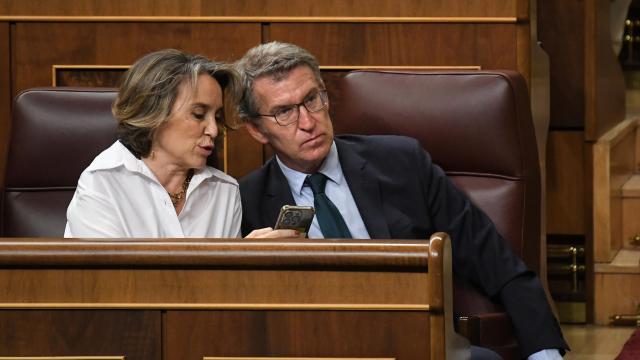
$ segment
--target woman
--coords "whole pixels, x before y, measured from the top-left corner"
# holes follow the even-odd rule
[[[232,93],[235,89],[236,78],[234,72],[225,66],[202,57],[168,49],[149,54],[138,60],[125,74],[112,110],[117,122],[118,140],[94,159],[81,175],[76,191],[67,211],[66,237],[239,237],[242,213],[238,185],[235,179],[216,169],[206,166],[206,160],[214,148],[214,141],[223,125],[223,92]],[[298,236],[294,231],[267,228],[254,231],[248,237],[287,237]]]

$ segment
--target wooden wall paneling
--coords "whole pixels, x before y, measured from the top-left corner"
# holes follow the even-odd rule
[[[479,65],[483,68],[499,68],[516,69],[516,59],[514,46],[515,34],[515,25],[511,24],[401,24],[397,23],[387,24],[306,24],[272,23],[270,30],[271,39],[281,41],[294,43],[306,49],[316,56],[321,65],[376,65],[380,66],[391,65],[420,66],[431,65],[454,66]],[[341,39],[337,44],[335,39]]]
[[[531,30],[533,25],[528,21],[521,20],[516,26],[515,48],[516,60],[516,70],[525,77],[529,89],[531,89],[532,57],[532,46],[536,46],[537,34]]]
[[[580,131],[553,131],[549,132],[547,151],[547,160],[546,165],[547,175],[546,180],[547,200],[546,204],[547,222],[547,232],[551,234],[584,234],[586,229],[584,216],[585,208],[584,198],[585,188],[584,179],[582,175],[585,157],[584,150],[584,133]]]
[[[404,17],[419,16],[432,16],[436,17],[449,16],[516,16],[516,0],[503,1],[493,0],[487,1],[482,4],[458,0],[446,1],[440,0],[432,1],[410,0],[399,2],[391,0],[377,0],[373,2],[365,0],[346,1],[336,0],[330,0],[320,3],[312,4],[304,0],[264,0],[258,3],[246,1],[242,2],[225,1],[226,9],[225,14],[260,16],[264,15],[281,16],[400,16]],[[210,6],[216,2],[208,1],[204,4]]]
[[[630,128],[627,132],[611,150],[611,167],[610,174],[611,180],[611,249],[619,249],[623,247],[625,240],[624,236],[622,188],[634,173],[635,169],[635,151],[636,147],[635,138],[635,122],[626,122]]]
[[[635,160],[636,158],[635,167],[635,171],[636,173],[640,173],[640,126],[636,128],[636,143]],[[636,118],[636,122],[640,122],[640,118]]]
[[[632,197],[624,197],[622,200],[622,240],[622,244],[624,248],[638,248],[630,244],[630,240],[635,237],[640,235],[640,221],[638,221],[638,214],[640,214],[640,197],[636,196]]]
[[[536,2],[538,1],[524,0],[516,0],[515,5],[516,16],[520,19],[529,19],[530,17],[530,13],[531,9],[536,7]]]
[[[61,66],[57,65],[52,71],[53,73],[52,86],[59,86],[96,87],[117,87],[121,78],[129,66],[104,66],[106,65],[76,67],[72,66]]]
[[[636,286],[639,274],[637,272],[624,272],[619,270],[611,269],[611,272],[602,272],[597,265],[594,284],[595,291],[594,304],[594,323],[598,325],[608,325],[610,322],[609,316],[616,314],[637,314],[637,307],[640,302],[640,287]]]
[[[625,85],[622,70],[616,56],[613,52],[609,27],[609,0],[584,1],[585,11],[585,58],[585,134],[587,140],[595,141],[603,134],[625,118]]]
[[[471,3],[460,0],[444,1],[440,0],[432,1],[410,0],[399,2],[391,0],[377,0],[373,2],[365,0],[358,0],[346,2],[339,0],[330,0],[320,3],[312,4],[304,0],[265,0],[258,2],[241,2],[228,0],[221,6],[224,10],[225,14],[261,16],[379,16],[398,16],[402,17],[425,16],[443,17],[448,16],[469,16],[473,17],[496,16],[516,16],[516,0],[503,1],[491,0],[484,3]],[[206,11],[216,2],[207,0],[202,10],[211,13],[217,10]]]
[[[584,42],[584,0],[567,0],[563,1],[549,0],[538,0],[538,35],[544,50],[549,55],[550,69],[550,128],[555,129],[583,129],[585,105],[584,100]]]
[[[597,143],[593,145],[593,159],[594,163],[593,170],[594,181],[593,188],[593,199],[594,203],[593,212],[593,240],[594,262],[610,262],[615,254],[611,253],[611,212],[611,188],[609,172],[610,170],[610,149],[607,143],[598,144]]]
[[[265,160],[263,156],[263,146],[258,142],[248,133],[243,126],[237,130],[227,131],[226,144],[225,143],[226,161],[224,167],[225,171],[232,176],[238,179],[248,174],[252,171],[261,167]]]
[[[248,49],[261,41],[261,27],[258,23],[68,23],[17,23],[16,28],[16,46],[14,56],[16,64],[15,75],[11,97],[26,88],[52,85],[52,65],[129,65],[144,54],[161,49],[172,47],[194,53],[199,53],[217,60],[232,61],[244,54]],[[262,151],[252,138],[240,131],[229,134],[227,147],[227,173],[238,178],[262,164]],[[80,75],[76,74],[74,80],[63,76],[61,81],[70,80],[72,85]],[[8,126],[3,126],[0,130],[6,130]],[[95,74],[84,75],[92,78]]]
[[[181,1],[161,0],[157,1],[151,0],[144,0],[128,1],[124,0],[108,1],[88,1],[70,2],[63,0],[49,0],[45,2],[34,0],[20,1],[22,0],[0,0],[0,15],[4,15],[23,16],[27,15],[34,16],[163,16],[197,16],[201,14],[201,0],[187,0]]]
[[[550,117],[549,85],[549,61],[548,57],[539,44],[538,37],[538,30],[537,1],[531,1],[527,4],[528,0],[520,2],[522,8],[520,17],[524,17],[529,19],[526,24],[517,24],[517,39],[518,71],[524,74],[531,74],[525,77],[529,80],[529,88],[532,118],[534,125],[540,166],[541,194],[541,230],[540,234],[542,244],[540,257],[545,265],[547,257],[547,186],[546,182],[547,176],[547,148]],[[546,266],[542,266],[539,275],[544,284],[547,278],[547,271]]]
[[[404,360],[413,359],[429,359],[429,347],[426,340],[430,337],[428,312],[410,311],[284,311],[253,311],[168,311],[166,318],[166,358],[192,360],[210,357],[237,356],[290,357],[379,358]]]
[[[624,184],[631,176],[635,170],[635,134],[637,123],[633,120],[627,120],[617,125],[600,138],[593,146],[593,226],[594,262],[610,262],[622,246],[622,188]]]
[[[0,310],[0,356],[14,357],[67,356],[124,356],[128,360],[161,360],[161,330],[160,311],[104,310]]]
[[[561,1],[539,0],[539,14],[541,21],[539,32],[545,50],[549,54],[551,61],[551,128],[585,128],[586,139],[594,141],[602,134],[624,118],[624,83],[621,70],[612,51],[608,25],[609,1],[605,0],[588,1],[574,0]]]
[[[233,16],[400,16],[404,17],[419,16],[432,16],[437,17],[450,16],[483,17],[489,16],[502,17],[516,16],[518,5],[524,0],[489,0],[481,2],[470,2],[466,0],[437,0],[433,1],[407,0],[400,2],[392,0],[357,0],[353,1],[331,0],[320,2],[311,2],[304,0],[186,0],[177,2],[168,0],[157,1],[151,0],[128,1],[124,0],[112,1],[93,1],[71,2],[63,0],[51,0],[44,2],[33,0],[0,0],[0,15],[81,16]]]
[[[546,154],[547,139],[550,121],[550,70],[548,54],[544,51],[540,43],[538,28],[539,19],[537,1],[531,1],[529,10],[528,35],[524,33],[522,24],[518,26],[518,68],[521,73],[531,73],[526,78],[530,79],[529,84],[532,116],[534,123],[541,167],[543,190],[543,203],[546,196],[545,184]],[[524,46],[523,42],[527,44],[528,48],[520,49]]]
[[[0,72],[0,186],[3,186],[4,175],[6,164],[6,159],[5,155],[8,147],[10,129],[11,109],[11,102],[12,98],[11,93],[11,53],[10,22],[0,22],[0,69],[3,69]]]
[[[635,130],[636,136],[636,141],[635,160],[635,172],[638,173],[640,172],[640,127],[636,127],[636,132]],[[636,118],[635,122],[640,122],[640,118]]]
[[[509,69],[521,72],[521,74],[529,86],[530,84],[530,69],[519,68],[528,63],[530,57],[529,40],[522,39],[522,35],[528,38],[528,25],[504,24],[478,24],[473,25],[475,34],[474,35],[472,50],[476,59],[476,64],[480,65],[483,69]],[[469,44],[452,42],[449,46],[456,48],[456,52]],[[525,44],[518,44],[519,41]],[[428,35],[426,38],[428,45]]]
[[[585,143],[584,148],[585,159],[583,163],[583,169],[584,187],[585,191],[584,202],[585,206],[583,211],[585,220],[584,246],[585,250],[585,265],[586,269],[585,278],[586,310],[586,323],[592,323],[594,316],[594,303],[595,273],[593,270],[595,266],[594,231],[594,197],[593,192],[595,180],[594,172],[595,158],[594,143]]]
[[[146,53],[170,47],[201,54],[219,60],[228,61],[237,59],[250,47],[260,42],[260,24],[204,23],[18,23],[16,27],[16,45],[15,54],[17,65],[13,95],[25,88],[37,86],[47,86],[51,84],[52,65],[129,65]]]
[[[622,236],[623,224],[622,193],[622,187],[631,174],[625,170],[620,173],[612,173],[610,180],[610,213],[610,233],[609,237],[610,241],[609,256],[613,257],[622,246],[623,240]],[[613,153],[618,151],[612,151],[611,158],[612,164],[615,168],[615,161],[616,155]],[[631,142],[627,141],[623,147],[627,150],[631,150],[631,147],[627,146]],[[594,237],[594,241],[598,241],[601,239]],[[599,210],[594,209],[594,213]],[[621,147],[617,147],[619,151]]]

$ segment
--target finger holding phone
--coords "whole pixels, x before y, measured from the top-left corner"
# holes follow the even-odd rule
[[[287,237],[291,238],[296,237],[307,237],[308,232],[315,214],[315,209],[311,206],[284,205],[281,209],[274,228],[268,227],[254,230],[245,237],[248,238],[283,238]]]
[[[268,228],[255,229],[244,238],[290,238],[305,237],[301,233],[295,230],[291,229],[279,229],[275,230],[270,227],[266,227]]]
[[[308,206],[284,205],[281,209],[274,228],[277,229],[292,229],[298,231],[303,237],[307,237],[308,232],[313,220],[315,213],[314,207]]]

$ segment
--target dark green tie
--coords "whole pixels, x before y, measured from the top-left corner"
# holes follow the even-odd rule
[[[352,238],[351,234],[343,218],[337,208],[325,194],[325,188],[327,177],[320,173],[315,173],[315,174],[308,176],[306,182],[311,188],[314,194],[314,205],[318,222],[322,233],[325,238]]]

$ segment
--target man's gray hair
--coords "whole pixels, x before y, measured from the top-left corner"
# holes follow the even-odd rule
[[[288,43],[283,43],[274,41],[256,46],[248,51],[241,59],[236,62],[235,66],[241,77],[241,95],[237,106],[238,116],[244,122],[255,119],[259,111],[259,104],[253,92],[254,82],[258,79],[265,76],[271,76],[274,81],[280,81],[287,77],[291,70],[299,66],[306,65],[311,69],[319,85],[324,87],[324,83],[322,79],[318,63],[315,57],[304,49],[295,45]]]

